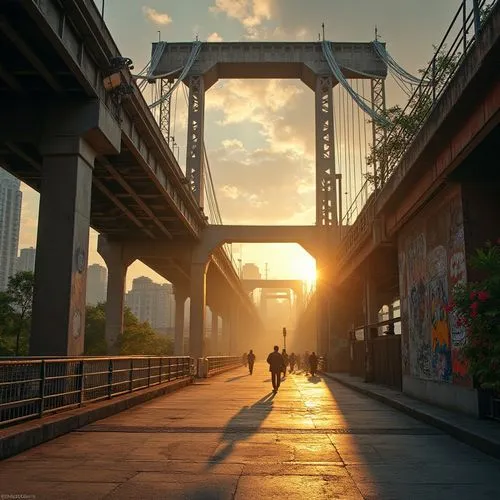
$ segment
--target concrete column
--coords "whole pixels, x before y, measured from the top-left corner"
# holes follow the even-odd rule
[[[191,263],[191,271],[190,276],[191,280],[190,287],[190,333],[189,342],[190,350],[189,355],[196,358],[205,356],[204,339],[206,304],[206,283],[207,263]]]
[[[175,303],[175,332],[174,353],[176,356],[180,356],[184,355],[184,318],[185,302],[187,298],[187,291],[174,285]]]
[[[211,343],[210,341],[211,353],[213,355],[217,355],[219,349],[218,342],[218,321],[219,317],[216,310],[213,308],[210,310],[212,311],[211,332]]]
[[[120,347],[120,339],[123,332],[123,323],[124,301],[126,282],[126,275],[128,267],[135,259],[127,255],[123,243],[118,241],[111,241],[99,234],[98,245],[98,251],[105,261],[108,271],[106,310],[106,316],[105,337],[108,350],[108,354],[119,355]]]
[[[229,355],[235,355],[239,354],[240,342],[239,336],[240,330],[240,315],[239,306],[234,300],[230,307],[230,332]]]
[[[221,351],[223,355],[228,355],[230,351],[230,332],[231,330],[229,313],[227,312],[223,315],[222,330],[222,346]]]
[[[59,137],[45,142],[42,151],[43,157],[36,258],[30,355],[37,356],[55,355],[59,356],[74,355],[82,355],[84,348],[85,310],[86,304],[86,274],[87,270],[92,174],[95,156],[94,150],[80,137]]]

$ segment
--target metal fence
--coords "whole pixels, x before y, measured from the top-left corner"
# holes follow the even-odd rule
[[[213,356],[205,358],[207,367],[206,371],[207,377],[221,372],[231,368],[235,368],[243,364],[241,356]]]
[[[0,425],[10,424],[62,410],[80,406],[85,403],[106,399],[145,388],[192,376],[192,361],[190,357],[152,357],[133,356],[135,357],[54,358],[0,361]]]

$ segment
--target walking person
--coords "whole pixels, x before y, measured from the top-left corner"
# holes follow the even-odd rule
[[[300,371],[301,369],[301,358],[300,354],[297,354],[296,356],[297,370]]]
[[[273,388],[273,392],[276,394],[279,388],[281,381],[281,375],[283,364],[283,358],[279,351],[279,347],[275,345],[273,352],[270,353],[267,358],[267,362],[269,365],[269,370],[271,373],[272,384]]]
[[[289,364],[290,368],[289,372],[292,373],[294,370],[295,365],[296,361],[296,356],[293,351],[289,357]]]
[[[303,362],[305,375],[307,375],[309,371],[309,358],[310,356],[308,351],[306,351],[303,358]]]
[[[256,357],[251,348],[247,357],[248,364],[249,370],[250,375],[254,374],[253,373],[254,364]]]
[[[309,363],[310,367],[311,375],[312,376],[314,377],[318,367],[318,358],[314,351],[313,351],[311,355],[309,357]]]
[[[289,363],[289,359],[288,354],[287,354],[285,349],[282,350],[283,364],[282,370],[283,376],[284,379],[286,376],[287,367]]]

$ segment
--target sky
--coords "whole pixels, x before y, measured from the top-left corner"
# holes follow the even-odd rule
[[[324,21],[326,40],[364,42],[373,40],[375,27],[393,57],[406,69],[414,74],[432,58],[432,44],[438,44],[459,5],[459,0],[260,0],[105,0],[104,18],[123,55],[131,58],[139,71],[150,61],[152,43],[160,38],[166,41],[191,41],[197,38],[203,41],[316,41]],[[226,224],[310,225],[315,223],[314,162],[314,95],[303,83],[292,80],[219,80],[206,94],[205,143],[223,220]],[[314,260],[298,245],[235,245],[232,253],[243,262],[254,262],[263,270],[268,263],[269,278],[310,279],[314,271]],[[39,195],[23,184],[23,203],[21,221],[20,248],[35,246]],[[173,133],[179,147],[175,151],[184,170],[187,116],[184,91],[179,91],[174,99]],[[127,276],[127,290],[131,287],[132,279],[145,274],[159,283],[165,280],[141,263],[136,262],[130,266]],[[97,233],[90,231],[89,263],[104,263],[96,251]],[[401,102],[402,97],[395,85],[387,82],[387,104]],[[345,199],[354,197],[354,187]],[[103,0],[95,0],[100,9]]]

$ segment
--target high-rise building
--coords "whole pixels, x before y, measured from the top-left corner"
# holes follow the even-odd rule
[[[21,212],[22,194],[20,190],[20,181],[16,178],[4,170],[0,168],[0,291],[5,290],[7,287],[9,277],[15,273],[17,260],[19,236]]]
[[[91,305],[95,305],[106,301],[107,275],[107,269],[99,264],[93,264],[88,266],[87,275],[86,304]]]
[[[159,284],[155,283],[149,278],[143,276],[133,280],[132,284],[132,288],[126,295],[125,302],[135,316],[142,322],[147,321],[157,332],[171,335],[173,334],[175,322],[175,301],[172,284]]]
[[[24,248],[20,250],[20,254],[17,260],[16,268],[16,272],[20,272],[25,271],[34,272],[35,268],[35,264],[36,250],[32,246],[28,248]]]
[[[261,276],[259,268],[256,264],[252,263],[247,263],[243,265],[242,274],[242,278],[245,279],[254,279],[258,280],[261,279]]]

